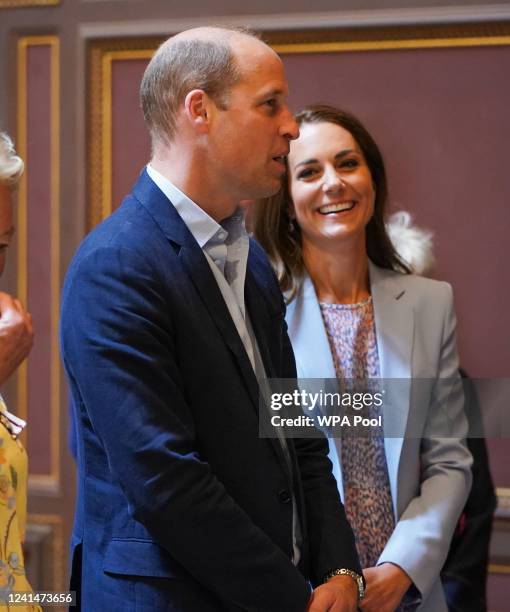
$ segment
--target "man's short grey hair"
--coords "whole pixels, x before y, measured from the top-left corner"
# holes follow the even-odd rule
[[[17,156],[11,138],[4,132],[0,132],[0,184],[6,185],[11,187],[17,184],[24,170],[24,164],[21,158]]]
[[[222,29],[225,35],[217,38],[184,38],[180,40],[168,40],[160,46],[147,67],[142,79],[140,91],[140,100],[145,120],[151,135],[153,145],[158,142],[169,144],[176,134],[176,112],[188,93],[194,89],[199,89],[208,94],[219,108],[226,109],[228,102],[228,95],[231,88],[239,82],[242,76],[229,43],[231,36],[237,33],[256,38],[258,37],[248,30],[232,29]]]
[[[390,216],[386,225],[386,229],[392,243],[398,255],[409,267],[414,274],[425,276],[429,276],[433,273],[436,263],[433,250],[433,232],[414,226],[413,227],[411,214],[406,211],[399,211]]]

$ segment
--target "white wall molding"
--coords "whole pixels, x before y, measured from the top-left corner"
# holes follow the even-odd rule
[[[85,23],[80,26],[80,36],[84,38],[101,38],[131,36],[162,36],[190,28],[208,25],[241,25],[264,31],[284,30],[394,26],[447,25],[478,23],[489,23],[510,21],[510,3],[453,7],[441,7],[346,11],[308,12],[256,15],[252,14],[194,18],[184,19],[120,21],[96,23]]]

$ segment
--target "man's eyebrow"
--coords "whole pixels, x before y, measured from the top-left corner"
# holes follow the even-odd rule
[[[15,228],[13,225],[11,228],[2,234],[0,234],[0,238],[8,238],[12,237],[15,232]]]
[[[356,152],[358,152],[353,149],[344,149],[335,155],[334,159],[336,160],[341,158],[351,153]],[[294,169],[302,165],[306,165],[311,164],[318,163],[318,160],[314,158],[309,158],[311,159],[304,160],[298,163],[294,166]]]
[[[276,96],[285,96],[287,95],[287,91],[281,88],[272,88],[272,89],[265,91],[261,92],[260,97],[261,99]]]

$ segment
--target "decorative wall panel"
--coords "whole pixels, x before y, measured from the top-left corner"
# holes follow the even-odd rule
[[[161,39],[151,39],[138,41],[120,42],[114,41],[92,44],[89,51],[89,81],[88,85],[89,99],[88,128],[88,193],[87,224],[89,229],[114,210],[128,190],[149,157],[150,145],[138,101],[138,89],[144,69]]]
[[[29,514],[26,533],[26,540],[24,546],[26,572],[33,588],[39,591],[63,591],[68,589],[64,581],[67,552],[67,548],[64,541],[62,518],[57,515]],[[65,607],[52,607],[53,612],[63,612]]]
[[[0,0],[0,8],[19,8],[35,6],[55,6],[60,4],[60,0]]]
[[[18,149],[27,166],[20,187],[18,202],[17,236],[18,244],[18,296],[32,314],[36,336],[36,340],[28,361],[20,368],[18,376],[18,413],[28,421],[26,445],[30,459],[30,482],[55,488],[59,483],[60,400],[59,396],[60,378],[60,366],[58,350],[59,284],[59,169],[60,162],[59,145],[60,132],[59,119],[59,39],[53,36],[21,38],[18,43]]]
[[[500,330],[510,328],[510,289],[503,282],[494,287],[494,275],[486,272],[497,268],[506,258],[506,235],[510,222],[510,186],[507,179],[507,143],[510,138],[510,126],[507,116],[510,105],[510,28],[506,25],[453,26],[334,31],[271,32],[267,37],[284,62],[290,87],[290,104],[295,110],[313,102],[327,102],[354,112],[363,120],[380,145],[388,168],[391,208],[411,210],[418,224],[433,229],[438,263],[437,276],[454,284],[462,364],[473,377],[509,377],[510,346]],[[161,39],[137,40],[91,42],[89,53],[89,106],[88,223],[90,228],[116,207],[149,157],[149,144],[138,103],[139,78]],[[506,440],[488,440],[488,444],[498,486],[499,506],[492,547],[491,566],[495,610],[501,598],[501,585],[509,569],[509,522],[505,511],[508,501],[507,488],[510,484]]]

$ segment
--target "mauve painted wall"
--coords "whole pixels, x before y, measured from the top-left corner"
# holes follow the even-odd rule
[[[388,170],[392,208],[412,210],[417,223],[434,231],[438,268],[436,276],[453,283],[459,325],[458,332],[462,366],[474,377],[510,377],[510,288],[505,268],[508,250],[506,236],[510,227],[510,183],[508,176],[507,147],[510,140],[510,125],[507,115],[510,104],[510,47],[487,47],[290,55],[283,55],[289,81],[291,106],[296,110],[309,103],[320,101],[332,103],[355,112],[374,135],[383,152]],[[130,188],[149,156],[149,143],[138,102],[138,88],[146,61],[132,60],[113,63],[113,200],[115,206]],[[510,468],[506,440],[489,440],[495,482],[500,486],[510,486]]]
[[[112,201],[115,208],[128,192],[143,166],[148,161],[150,154],[150,141],[144,122],[138,99],[139,85],[147,63],[145,60],[113,61],[112,72],[112,103],[113,107],[112,126]]]
[[[412,211],[417,223],[434,231],[438,267],[436,276],[452,283],[455,293],[461,361],[472,377],[510,377],[510,285],[506,271],[507,233],[510,228],[510,186],[507,155],[510,127],[507,115],[510,104],[510,47],[473,48],[340,53],[283,56],[289,81],[291,106],[296,110],[307,104],[320,101],[334,104],[355,112],[372,132],[382,150],[387,166],[392,208]],[[113,201],[118,204],[148,159],[149,145],[138,102],[138,87],[146,61],[127,61],[113,64]],[[510,486],[510,466],[508,460],[508,439],[491,439],[488,443],[494,480],[497,486]],[[505,607],[508,576],[490,574],[488,587],[490,611],[501,612]]]
[[[51,216],[51,199],[50,180],[51,176],[50,137],[50,46],[29,47],[27,54],[27,165],[27,214],[28,308],[32,315],[36,337],[28,362],[28,450],[31,474],[48,474],[51,469],[50,451],[51,421],[50,415],[51,379],[51,236],[50,232]]]
[[[394,209],[404,208],[413,212],[417,223],[434,231],[438,264],[437,276],[453,283],[459,320],[459,341],[462,363],[472,377],[510,377],[510,283],[504,282],[504,272],[501,268],[508,252],[505,239],[510,223],[510,187],[506,157],[510,131],[507,115],[510,104],[510,47],[419,50],[294,55],[284,56],[291,93],[289,102],[296,110],[308,103],[320,101],[332,103],[355,112],[373,133],[383,152],[388,170],[391,202]],[[114,62],[113,77],[113,199],[116,204],[127,191],[148,157],[149,146],[138,103],[138,86],[145,63],[141,61]]]
[[[312,55],[289,55],[284,57],[291,93],[290,100],[294,110],[318,101],[331,103],[355,112],[374,135],[383,153],[387,167],[392,208],[412,211],[417,224],[434,230],[437,261],[437,277],[449,281],[454,289],[461,363],[473,378],[510,378],[510,285],[505,267],[509,252],[507,235],[510,229],[510,185],[508,170],[510,87],[510,47],[487,47],[344,53]],[[510,486],[510,463],[508,459],[508,440],[488,439],[493,479],[498,486]],[[482,410],[489,407],[482,402]]]
[[[391,203],[395,209],[403,208],[414,212],[417,223],[434,230],[438,264],[437,276],[453,284],[459,321],[459,341],[462,363],[472,377],[510,377],[510,283],[505,282],[501,267],[508,253],[506,236],[510,227],[510,186],[507,155],[510,132],[508,113],[510,106],[510,47],[484,48],[342,53],[319,55],[288,55],[285,60],[291,93],[291,103],[297,109],[308,103],[326,101],[353,111],[363,120],[381,147],[388,169]]]

